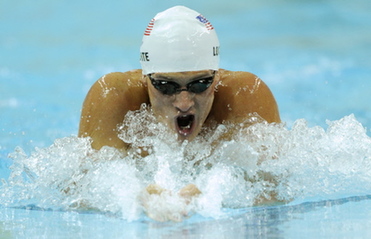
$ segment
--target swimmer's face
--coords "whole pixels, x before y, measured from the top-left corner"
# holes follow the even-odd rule
[[[214,98],[214,89],[219,80],[219,76],[217,72],[210,70],[200,71],[169,73],[154,73],[144,77],[148,86],[149,97],[153,111],[159,120],[166,124],[170,129],[178,135],[178,139],[183,140],[193,140],[199,133],[211,109]]]

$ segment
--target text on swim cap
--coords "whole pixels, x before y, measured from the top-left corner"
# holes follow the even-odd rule
[[[219,46],[215,46],[214,48],[213,46],[213,56],[218,56],[219,54]]]
[[[150,61],[148,54],[150,53],[147,52],[141,52],[140,57],[140,61]]]

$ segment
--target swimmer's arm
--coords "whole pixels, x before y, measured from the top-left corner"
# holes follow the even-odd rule
[[[139,70],[132,71],[123,73],[119,72],[107,74],[98,80],[91,88],[87,95],[83,104],[78,135],[81,137],[91,137],[92,141],[92,147],[95,149],[99,149],[104,146],[109,146],[124,150],[128,147],[122,140],[118,138],[117,125],[123,122],[124,117],[128,111],[136,110],[139,109],[142,103],[148,103],[148,95],[146,89],[140,80],[141,78],[141,71]]]
[[[220,83],[215,94],[215,98],[213,107],[211,113],[218,122],[228,121],[237,123],[243,121],[251,113],[257,113],[265,120],[270,123],[275,122],[281,122],[277,104],[275,99],[272,93],[266,84],[258,77],[248,72],[235,72],[223,70],[220,70]]]

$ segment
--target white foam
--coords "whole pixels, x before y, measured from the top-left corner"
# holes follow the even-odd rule
[[[129,113],[121,128],[120,138],[134,146],[125,157],[116,149],[104,147],[99,151],[91,149],[89,139],[85,138],[69,137],[58,139],[49,147],[40,149],[36,148],[31,155],[26,155],[20,147],[10,156],[14,162],[11,168],[11,177],[3,184],[0,204],[8,206],[34,206],[45,208],[68,210],[95,210],[112,214],[131,220],[139,219],[144,211],[157,220],[179,220],[195,212],[205,216],[217,217],[222,214],[222,207],[247,207],[262,199],[270,199],[273,194],[285,202],[334,197],[342,195],[368,194],[371,188],[371,141],[362,125],[351,115],[337,121],[329,122],[326,130],[320,127],[308,127],[305,120],[297,120],[291,130],[280,124],[268,124],[253,117],[248,121],[258,121],[253,126],[246,127],[249,123],[238,125],[220,125],[209,131],[204,132],[192,142],[179,143],[173,134],[166,132],[166,127],[158,123],[146,106],[139,111]],[[176,194],[180,189],[189,184],[195,184],[203,194],[188,201]],[[145,189],[150,184],[157,184],[166,190],[161,194],[150,194]],[[224,137],[231,131],[235,132],[234,136]],[[149,156],[141,156],[144,151],[150,152]]]

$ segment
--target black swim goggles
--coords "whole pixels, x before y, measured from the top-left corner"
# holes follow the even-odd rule
[[[187,91],[189,92],[198,94],[203,92],[209,88],[213,82],[215,75],[216,72],[214,71],[212,76],[210,76],[198,79],[191,82],[186,85],[186,86],[187,87],[182,89],[182,86],[177,83],[173,81],[161,80],[156,80],[152,78],[151,74],[148,75],[149,79],[150,79],[153,86],[164,95],[172,95],[180,93],[182,91]]]

